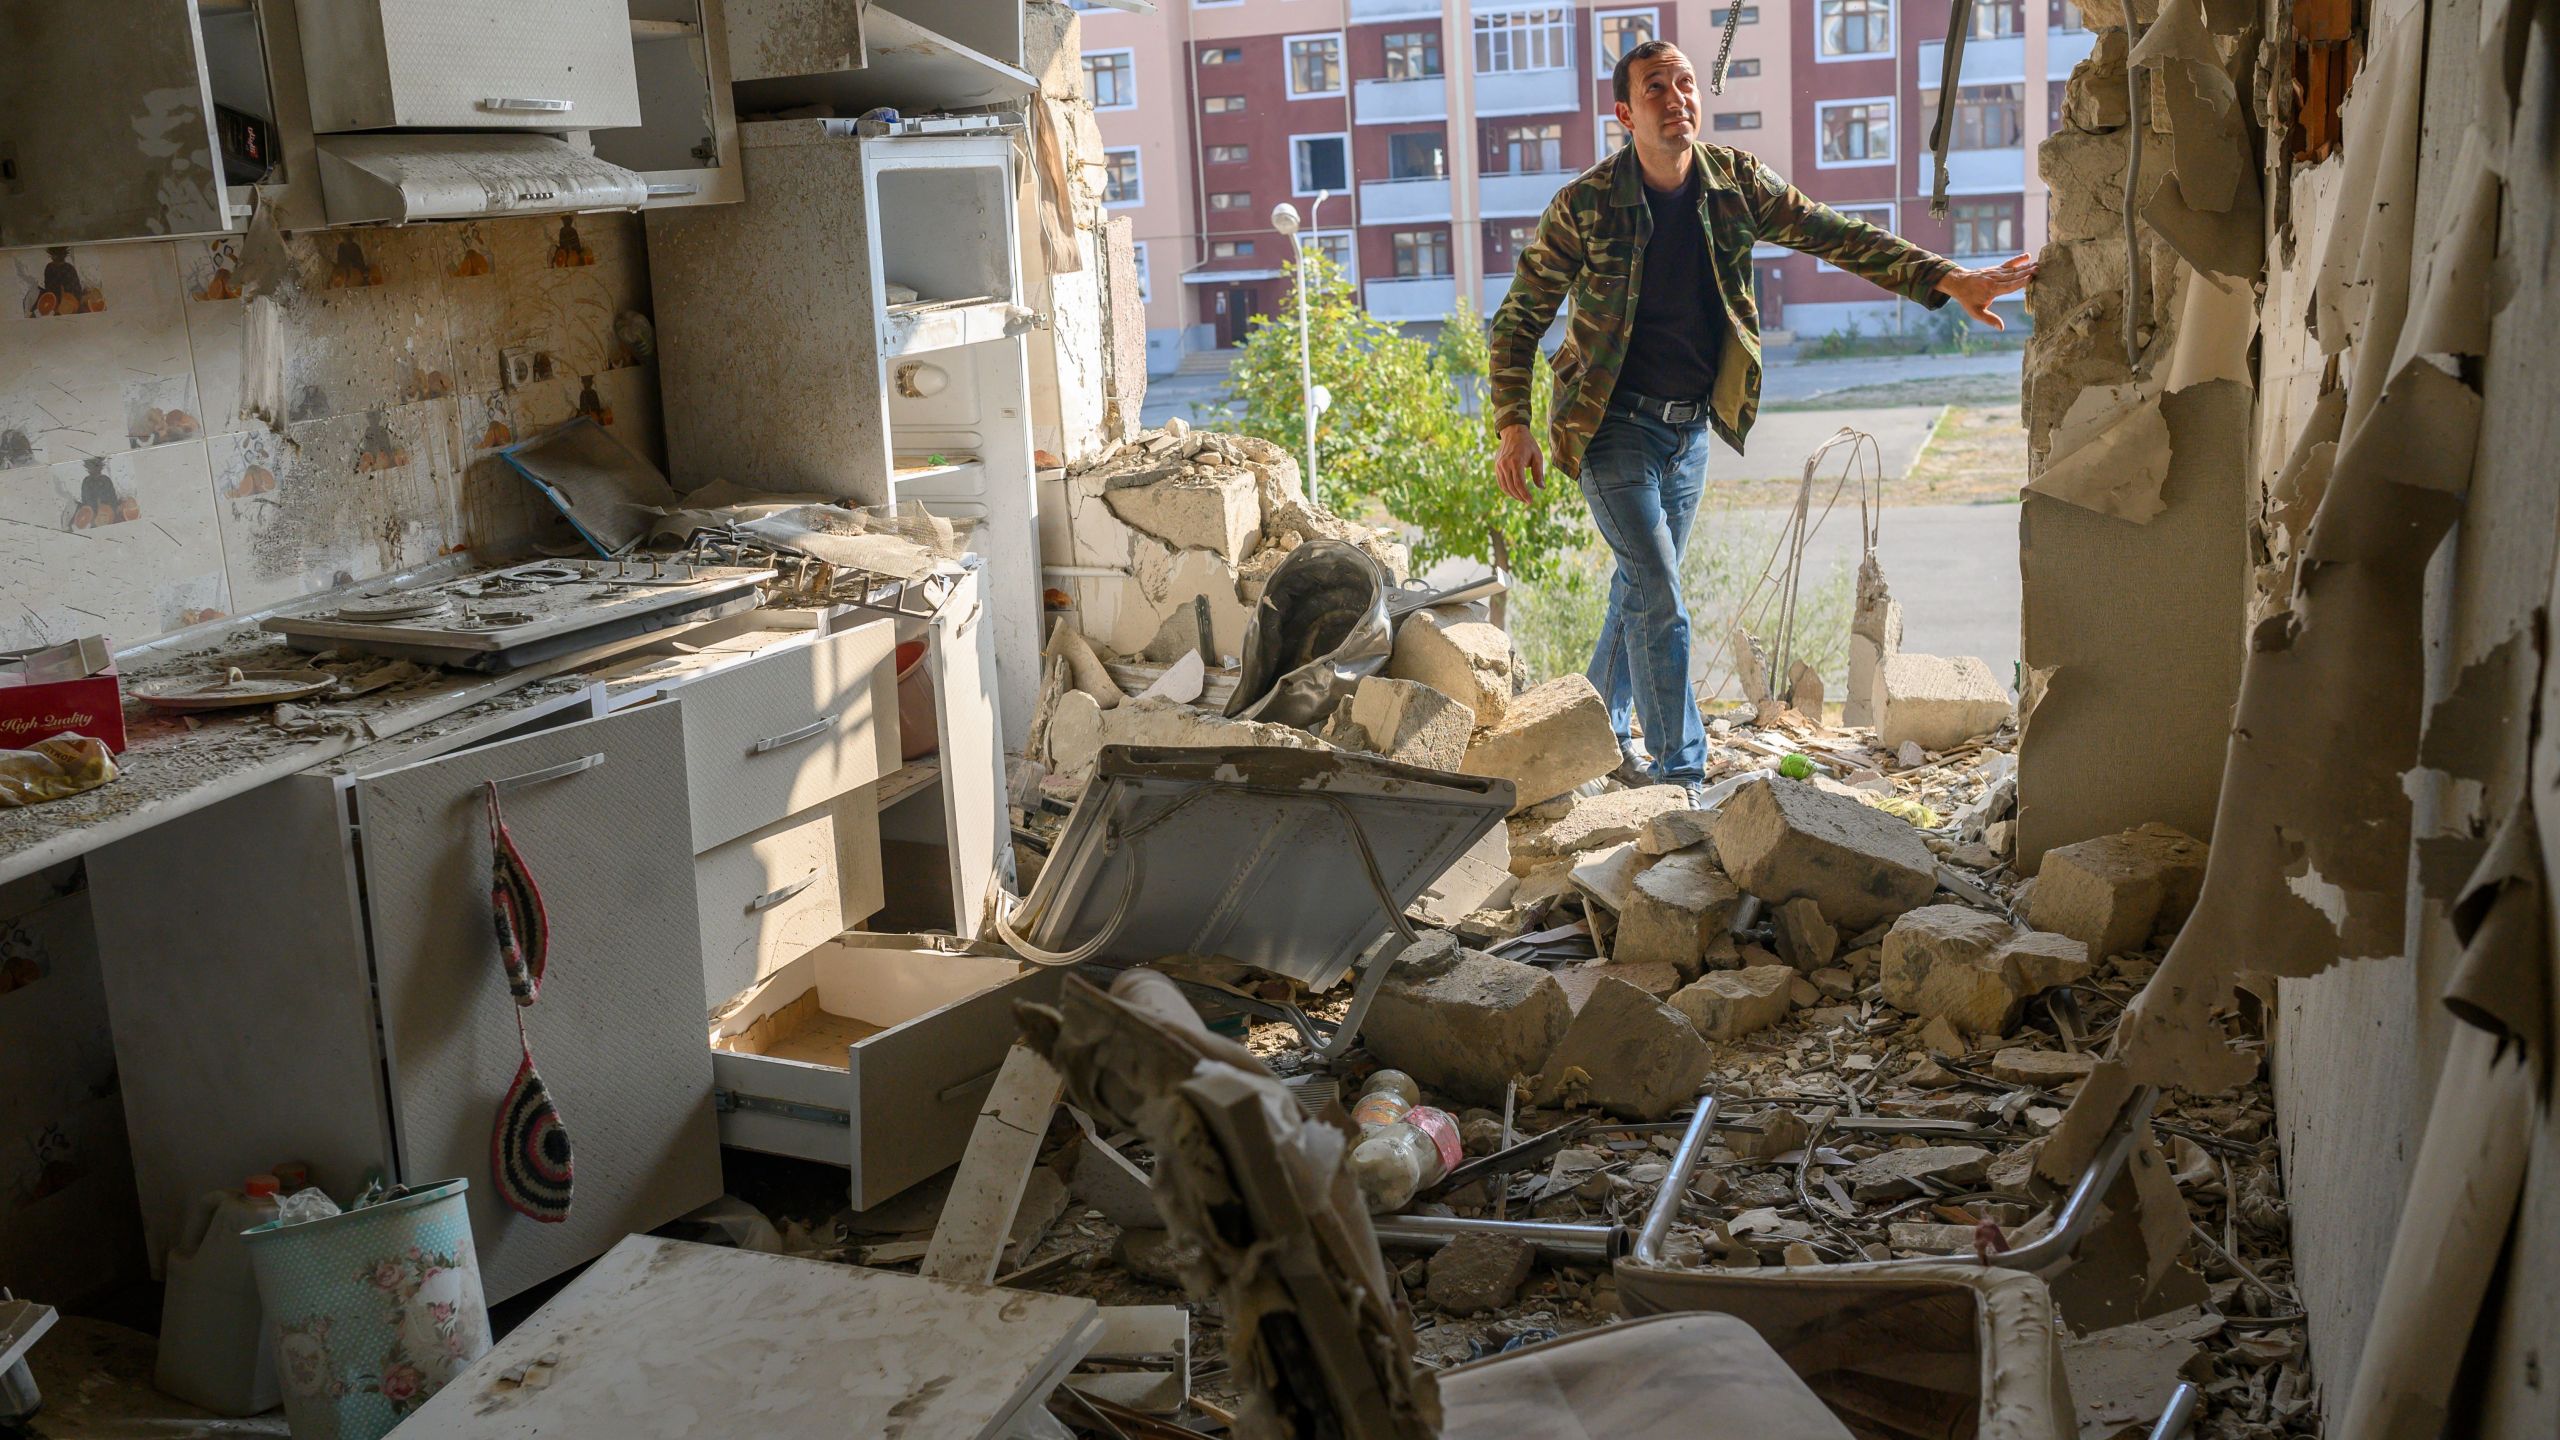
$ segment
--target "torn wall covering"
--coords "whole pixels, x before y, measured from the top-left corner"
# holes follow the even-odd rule
[[[586,410],[653,458],[661,451],[644,260],[635,216],[582,215],[295,233],[283,240],[297,294],[279,341],[282,432],[240,416],[246,302],[241,298],[244,239],[186,240],[0,252],[0,593],[0,647],[105,632],[120,648],[210,618],[253,611],[321,588],[529,533],[537,515],[492,448]],[[532,379],[511,389],[501,379],[501,352],[522,349]]]

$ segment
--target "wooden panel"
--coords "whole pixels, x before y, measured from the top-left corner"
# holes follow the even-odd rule
[[[87,856],[91,898],[149,1253],[156,1271],[192,1199],[291,1158],[310,1164],[314,1181],[342,1196],[352,1192],[369,1167],[389,1165],[391,1150],[362,934],[337,790],[326,778],[303,775],[278,780],[231,800],[164,822]]]
[[[1006,1418],[1038,1401],[1090,1347],[1097,1328],[1093,1301],[956,1286],[880,1271],[634,1235],[571,1284],[417,1412],[408,1428],[446,1440],[611,1440],[692,1433],[751,1434],[763,1440],[845,1440],[849,1437],[961,1440],[1007,1433]]]
[[[0,53],[6,53],[7,84],[0,84],[0,161],[11,172],[0,184],[0,249],[220,232],[229,228],[212,125],[212,99],[192,0],[122,0],[107,6],[66,4],[59,0],[0,0]]]
[[[894,673],[892,627],[882,623],[777,652],[683,687],[684,733],[694,851],[703,851],[877,779],[899,767],[895,706],[881,711],[879,671]]]
[[[400,1175],[411,1183],[465,1175],[489,1298],[500,1300],[718,1195],[720,1182],[709,1068],[701,1027],[699,934],[686,820],[682,718],[676,705],[659,703],[367,778],[356,787]],[[505,792],[508,825],[544,898],[551,934],[549,971],[539,1002],[525,1014],[536,1061],[575,1145],[575,1200],[565,1223],[539,1224],[504,1207],[490,1173],[490,1137],[498,1106],[519,1062],[515,1012],[490,935],[483,784],[594,755],[606,757],[599,767]]]

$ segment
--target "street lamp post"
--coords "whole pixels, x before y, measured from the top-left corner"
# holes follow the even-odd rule
[[[1300,218],[1294,205],[1284,201],[1274,206],[1269,217],[1276,231],[1292,240],[1296,259],[1296,288],[1301,350],[1301,381],[1306,459],[1305,486],[1309,504],[1317,502],[1318,489],[1315,427],[1318,410],[1330,397],[1312,384],[1311,355],[1306,286],[1306,248]],[[1314,229],[1317,215],[1329,192],[1319,190],[1311,202],[1306,229]]]

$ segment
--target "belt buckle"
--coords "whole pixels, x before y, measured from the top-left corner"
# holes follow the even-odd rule
[[[1687,402],[1664,402],[1661,418],[1667,424],[1687,424],[1695,421],[1701,413],[1702,402],[1691,401]]]

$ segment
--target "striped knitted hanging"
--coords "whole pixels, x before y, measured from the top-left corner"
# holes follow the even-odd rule
[[[522,1061],[499,1107],[492,1139],[492,1172],[501,1200],[519,1213],[542,1223],[559,1223],[568,1217],[573,1197],[572,1141],[532,1058],[519,1015]]]
[[[495,781],[486,786],[486,804],[492,865],[491,899],[494,928],[499,954],[506,971],[510,993],[520,1007],[532,1005],[538,997],[547,962],[548,922],[542,898],[504,820]]]

